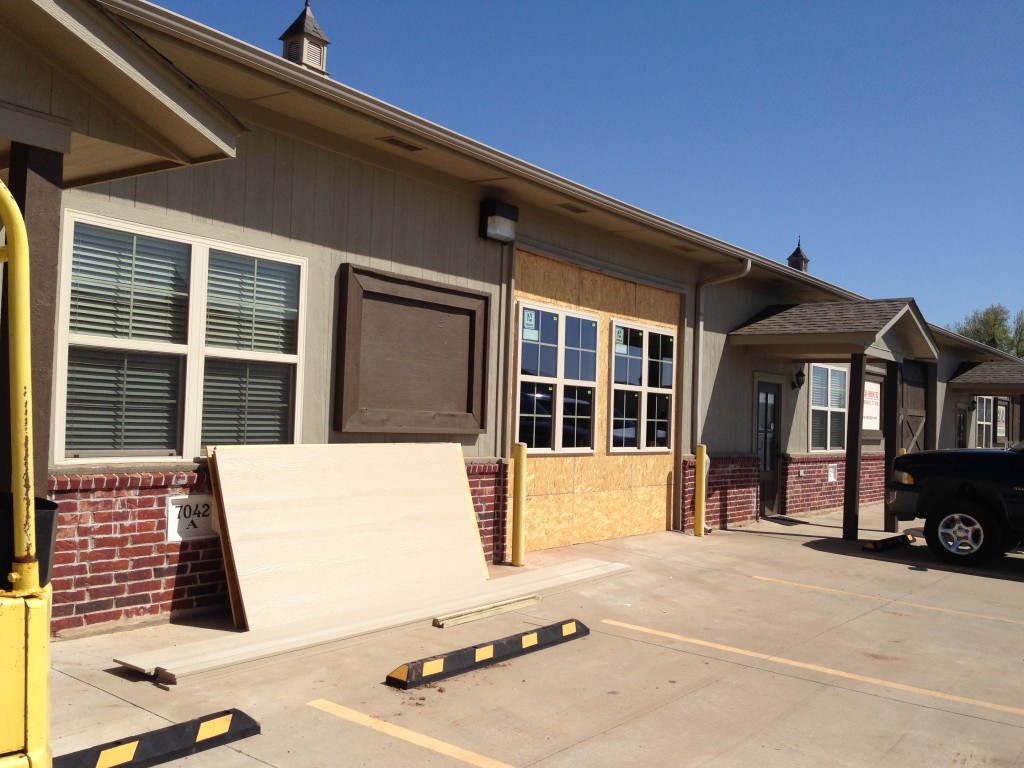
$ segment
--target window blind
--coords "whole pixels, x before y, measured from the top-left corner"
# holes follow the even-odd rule
[[[220,251],[211,251],[209,260],[206,335],[206,345],[225,348],[292,354],[296,352],[299,282],[299,269],[296,265],[236,255]]]
[[[291,442],[291,424],[293,377],[293,366],[278,364],[207,359],[205,365],[203,407],[202,442],[204,446],[236,444],[276,444]]]
[[[71,332],[108,337],[180,343],[187,341],[188,291],[190,268],[190,246],[186,244],[109,229],[89,224],[76,223],[74,233],[70,321]]]
[[[66,430],[66,451],[69,455],[99,452],[143,452],[169,454],[176,453],[178,442],[182,358],[176,356],[134,353],[71,347],[69,351],[68,368]]]

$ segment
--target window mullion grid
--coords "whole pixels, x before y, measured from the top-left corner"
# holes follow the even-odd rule
[[[596,426],[594,419],[598,397],[596,374],[595,379],[591,380],[581,378],[573,379],[566,378],[565,361],[568,348],[566,338],[570,316],[582,322],[596,322],[596,319],[582,312],[560,311],[558,347],[557,376],[555,387],[558,402],[555,406],[554,433],[557,437],[557,450],[570,452],[595,451],[594,434]],[[585,448],[574,446],[567,447],[562,444],[565,438],[564,421],[564,405],[567,394],[567,389],[567,387],[586,387],[591,389],[593,399],[591,407],[590,445]],[[575,354],[580,354],[580,348],[574,348]],[[572,434],[576,434],[576,423]],[[596,357],[597,348],[594,352]]]
[[[636,392],[639,400],[637,412],[635,446],[615,446],[613,436],[609,437],[611,450],[615,452],[671,450],[672,428],[676,406],[674,376],[672,385],[668,387],[652,384],[651,377],[650,339],[656,334],[672,340],[673,368],[675,371],[676,335],[668,330],[644,326],[635,326],[625,322],[612,321],[613,345],[611,351],[611,395],[609,399],[610,430],[614,430],[615,417],[614,412],[615,392]],[[643,332],[641,367],[642,372],[641,385],[615,382],[615,363],[614,334],[617,328]],[[647,446],[648,415],[649,411],[649,395],[668,395],[670,405],[668,417],[669,446]]]
[[[558,330],[556,372],[552,402],[552,450],[561,451],[565,449],[563,442],[564,437],[563,422],[564,401],[566,389],[565,370],[565,360],[566,348],[565,337],[567,325],[567,314],[563,311],[558,313]]]
[[[831,413],[841,413],[843,417],[843,425],[842,434],[835,437],[835,443],[840,443],[845,449],[846,441],[847,409],[848,387],[848,379],[844,382],[843,403],[842,407],[837,406],[833,407],[831,404],[832,388],[832,379],[830,374],[829,383],[829,400],[830,424],[829,449],[832,450],[833,440],[831,433]]]
[[[664,330],[644,329],[645,335],[643,365],[644,377],[642,381],[642,417],[643,431],[638,440],[638,445],[641,450],[670,450],[673,436],[672,423],[675,406],[674,387],[675,356],[676,350],[675,335]],[[666,446],[648,445],[648,431],[649,401],[652,395],[667,395],[669,399],[669,411],[666,415]],[[663,351],[664,339],[671,339],[672,349],[673,382],[668,388],[659,383],[652,382],[651,369],[651,342],[655,336],[659,337],[659,364],[658,371],[660,377],[664,363]],[[658,428],[656,423],[654,429],[657,434]]]

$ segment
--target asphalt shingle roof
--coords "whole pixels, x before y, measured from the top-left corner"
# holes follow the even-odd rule
[[[331,43],[326,34],[313,15],[308,1],[303,11],[292,24],[281,36],[279,39],[283,40],[288,37],[305,34],[317,39],[325,43]]]
[[[773,335],[881,332],[913,299],[885,299],[872,301],[854,302],[828,302],[793,305],[778,305],[770,307],[747,323],[734,330],[732,334],[742,336]]]
[[[990,361],[973,364],[969,363],[963,364],[955,376],[950,379],[950,383],[975,388],[981,390],[986,387],[997,386],[1020,386],[1024,392],[1024,360],[1019,362],[1007,361]]]

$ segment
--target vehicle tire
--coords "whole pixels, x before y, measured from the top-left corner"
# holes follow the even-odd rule
[[[1004,534],[995,517],[986,507],[973,501],[957,500],[946,505],[939,511],[928,516],[925,525],[925,538],[931,552],[939,559],[947,563],[969,566],[980,565],[1003,551],[1005,539]]]

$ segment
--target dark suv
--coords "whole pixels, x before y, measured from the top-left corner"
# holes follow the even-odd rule
[[[892,477],[887,486],[889,493],[889,509],[902,521],[920,518],[925,519],[925,539],[932,552],[944,562],[968,565],[980,564],[996,555],[1016,548],[1024,535],[1024,441],[1003,450],[979,449],[922,451],[899,456],[894,461]]]

